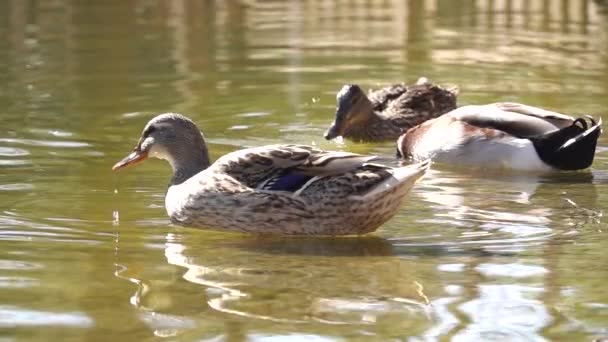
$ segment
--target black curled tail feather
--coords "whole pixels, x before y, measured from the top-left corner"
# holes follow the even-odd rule
[[[589,127],[587,123],[583,118],[579,118],[574,121],[573,125],[580,124],[584,131],[580,134],[579,134],[565,142],[559,149],[561,150],[585,140],[591,135],[595,143],[596,143],[602,131],[601,127],[602,123],[601,117],[597,123],[591,116],[586,116],[589,120],[591,124]]]
[[[546,163],[558,169],[567,170],[576,170],[585,169],[593,163],[598,138],[602,132],[601,127],[602,122],[601,117],[597,122],[588,115],[589,123],[583,118],[578,118],[569,126],[559,130],[540,136],[530,138],[540,158]]]

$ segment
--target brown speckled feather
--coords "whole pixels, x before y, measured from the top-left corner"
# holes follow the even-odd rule
[[[375,111],[382,111],[386,109],[391,103],[405,93],[408,89],[403,83],[391,85],[377,90],[369,90],[368,97]]]
[[[377,113],[376,120],[366,126],[361,134],[366,136],[366,140],[371,140],[396,139],[407,130],[421,123],[439,116],[456,108],[456,96],[452,93],[439,86],[431,84],[417,84],[408,87],[407,91],[402,94],[393,100],[387,103],[383,111]]]
[[[407,129],[427,120],[439,116],[456,108],[456,95],[436,85],[430,84],[418,84],[409,87],[408,91],[389,105],[383,114],[391,120],[397,126]]]
[[[342,152],[323,151],[309,146],[293,145],[272,145],[242,150],[225,155],[208,168],[183,184],[169,188],[166,201],[168,211],[173,221],[183,225],[249,232],[292,234],[332,235],[361,234],[374,230],[396,213],[404,197],[413,185],[427,171],[428,163],[396,168],[367,163],[376,157]],[[283,169],[292,169],[309,175],[311,179],[295,191],[259,189],[260,184]]]
[[[268,234],[333,235],[363,234],[374,230],[395,215],[408,191],[428,170],[430,163],[425,162],[403,167],[391,167],[368,163],[376,157],[337,151],[324,151],[311,146],[297,145],[271,145],[240,150],[227,154],[210,165],[204,137],[192,120],[180,114],[163,113],[150,120],[144,129],[137,144],[129,154],[113,166],[114,171],[142,161],[149,157],[166,160],[172,166],[173,174],[165,199],[165,207],[172,222],[184,226],[218,230]]]
[[[409,129],[427,120],[432,119],[456,108],[456,100],[457,92],[453,89],[445,88],[426,81],[407,86],[402,84],[393,85],[369,93],[368,98],[371,105],[365,109],[365,101],[353,101],[353,105],[344,104],[340,109],[349,113],[349,119],[341,119],[337,117],[326,133],[326,138],[330,139],[337,134],[328,132],[338,132],[345,138],[357,141],[381,141],[394,140]],[[358,97],[364,97],[364,94],[359,93]],[[342,96],[339,92],[338,97]]]
[[[256,188],[279,170],[294,168],[306,175],[315,176],[329,176],[344,173],[360,167],[365,163],[377,157],[367,156],[344,152],[330,152],[303,145],[269,145],[259,148],[253,148],[234,152],[224,156],[212,165],[212,169],[231,176],[240,182],[252,188]]]

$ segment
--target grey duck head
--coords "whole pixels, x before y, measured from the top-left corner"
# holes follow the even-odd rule
[[[336,96],[337,102],[337,106],[334,123],[333,123],[324,134],[325,139],[330,140],[343,135],[347,130],[351,126],[364,123],[373,115],[373,106],[367,96],[359,86],[354,84],[348,84],[343,86]]]
[[[116,171],[130,165],[138,163],[150,157],[167,160],[173,168],[173,178],[170,184],[179,184],[209,166],[209,159],[207,147],[202,134],[192,120],[182,115],[174,113],[166,113],[157,116],[149,121],[145,127],[137,144],[130,154],[115,164],[112,169]]]

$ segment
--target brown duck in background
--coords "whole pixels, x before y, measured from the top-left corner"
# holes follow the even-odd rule
[[[401,83],[370,92],[367,96],[358,85],[344,85],[337,95],[337,107],[335,120],[325,133],[324,137],[328,140],[341,136],[354,141],[394,141],[407,130],[428,120],[439,116],[456,108],[457,87],[444,87],[434,84],[422,76],[414,85],[407,86]]]

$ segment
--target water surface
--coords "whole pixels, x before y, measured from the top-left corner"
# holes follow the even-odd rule
[[[343,83],[356,82],[367,88],[402,81],[413,82],[421,76],[460,87],[459,104],[517,101],[570,113],[604,116],[608,101],[608,10],[599,2],[578,0],[532,1],[228,1],[133,1],[101,2],[0,0],[0,267],[0,326],[5,340],[183,340],[272,341],[283,338],[319,341],[356,340],[503,341],[590,340],[608,335],[608,253],[604,212],[608,207],[608,138],[602,137],[594,166],[588,171],[545,176],[474,173],[438,167],[413,191],[400,213],[375,233],[356,239],[257,237],[173,227],[164,212],[164,193],[169,176],[169,166],[156,160],[116,176],[109,167],[131,149],[146,121],[159,112],[176,111],[192,117],[204,131],[214,158],[238,148],[274,143],[305,143],[334,149],[394,156],[394,144],[360,144],[327,142],[321,137],[335,110],[335,93]]]

